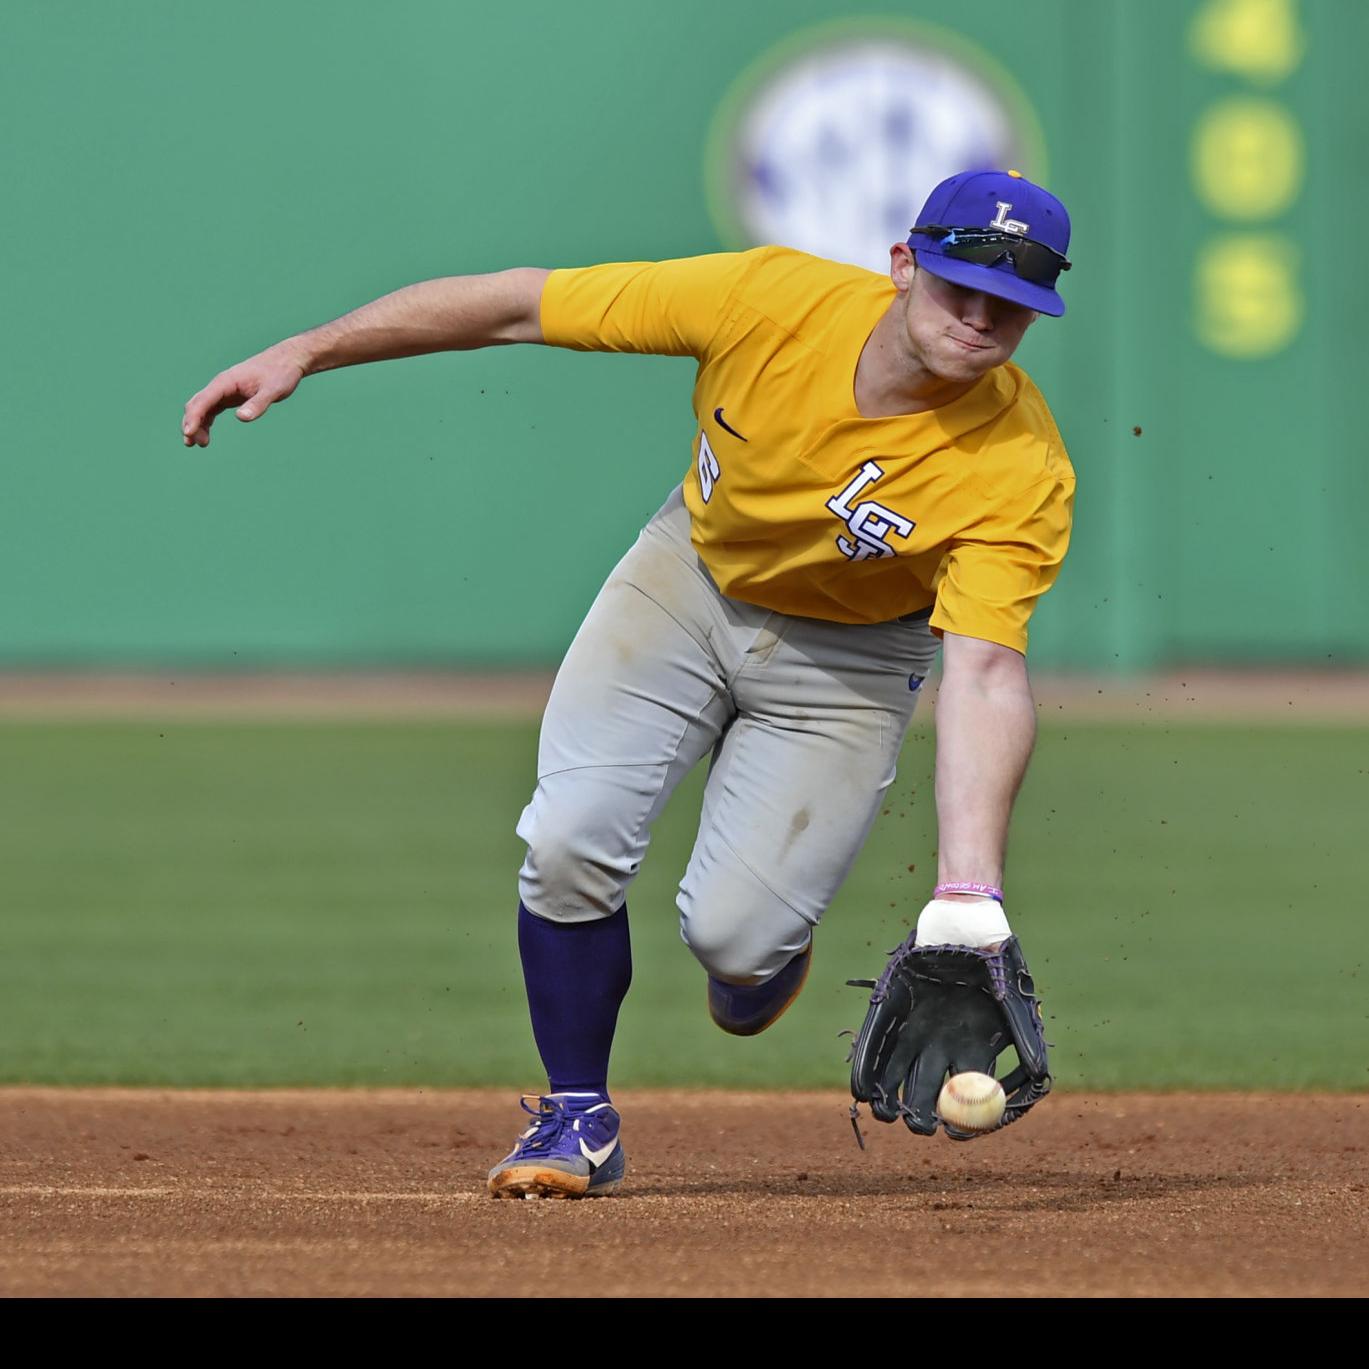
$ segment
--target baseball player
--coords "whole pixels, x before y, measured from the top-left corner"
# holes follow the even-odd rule
[[[687,474],[607,579],[559,669],[542,725],[536,789],[517,826],[528,847],[519,877],[518,939],[534,1035],[548,1078],[547,1092],[522,1100],[531,1122],[488,1178],[494,1196],[587,1197],[615,1192],[627,1166],[607,1076],[617,1016],[632,977],[626,895],[646,850],[653,821],[682,777],[703,757],[711,757],[699,832],[677,896],[682,937],[707,973],[707,1007],[721,1029],[746,1036],[768,1028],[800,992],[810,965],[814,930],[861,849],[888,787],[921,684],[942,650],[936,757],[939,881],[909,944],[973,949],[992,968],[991,984],[1031,985],[1004,913],[1002,887],[1008,818],[1034,743],[1035,714],[1025,663],[1028,618],[1066,555],[1075,478],[1044,398],[1010,358],[1038,314],[1064,314],[1055,279],[1068,265],[1069,219],[1061,202],[1014,171],[955,175],[934,189],[907,240],[891,247],[888,277],[776,247],[687,259],[438,279],[409,287],[266,350],[217,376],[185,406],[183,441],[207,447],[213,418],[229,406],[249,422],[292,393],[304,375],[366,361],[515,342],[697,357],[693,405],[699,428]],[[951,1008],[930,1008],[875,1033],[898,1047],[857,1090],[885,1121],[900,1116],[916,1131],[935,1131],[934,1098],[947,1069],[991,1069],[1005,1033]],[[1010,1120],[1048,1088],[1043,1048],[1026,1087],[1010,1093]]]

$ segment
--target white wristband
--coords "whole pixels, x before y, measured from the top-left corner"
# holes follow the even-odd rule
[[[972,902],[948,899],[934,899],[923,908],[918,918],[915,945],[958,945],[981,949],[1003,942],[1012,934],[1001,904],[989,898]]]

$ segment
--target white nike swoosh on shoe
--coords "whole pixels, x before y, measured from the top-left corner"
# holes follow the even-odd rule
[[[581,1137],[579,1141],[580,1149],[583,1155],[596,1168],[602,1165],[613,1152],[618,1143],[616,1136],[602,1147],[597,1149],[591,1149]]]

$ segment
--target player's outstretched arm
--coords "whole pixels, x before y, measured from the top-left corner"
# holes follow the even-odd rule
[[[939,883],[971,882],[1002,887],[1008,829],[1013,802],[1024,776],[1035,740],[1036,716],[1024,656],[1008,647],[948,632],[943,641],[943,670],[936,703],[936,796],[938,815]]]
[[[549,271],[538,268],[519,268],[489,275],[440,278],[405,287],[322,326],[284,340],[220,373],[186,403],[182,423],[184,445],[207,447],[214,418],[231,407],[241,421],[251,421],[291,395],[305,376],[345,366],[437,352],[543,340],[540,322],[540,293]]]
[[[871,987],[870,1005],[852,1050],[853,1121],[859,1104],[868,1102],[876,1119],[889,1122],[902,1118],[913,1132],[930,1135],[942,1124],[952,1138],[968,1141],[1019,1119],[1050,1091],[1051,1082],[1039,1003],[1023,952],[998,901],[982,892],[939,888],[919,916],[915,932],[895,949],[878,980],[850,981]],[[1035,712],[1023,657],[1007,647],[946,632],[943,673],[936,704],[939,885],[1001,888],[1009,817],[1034,744]],[[941,1090],[946,1075],[995,1074],[999,1054],[1012,1044],[1019,1062],[1001,1081],[1004,1109],[996,1124],[980,1129],[941,1115]]]

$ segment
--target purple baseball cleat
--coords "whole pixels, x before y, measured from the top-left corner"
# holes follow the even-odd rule
[[[810,938],[809,945],[774,976],[763,984],[751,986],[729,984],[710,975],[708,979],[708,1006],[712,1020],[723,1030],[733,1035],[746,1036],[758,1034],[773,1024],[796,999],[806,980],[812,960],[812,942]]]
[[[573,1198],[603,1196],[617,1192],[627,1167],[619,1137],[620,1119],[618,1112],[601,1094],[564,1093],[544,1096],[524,1095],[520,1104],[534,1119],[509,1155],[489,1172],[488,1189],[495,1198]]]

